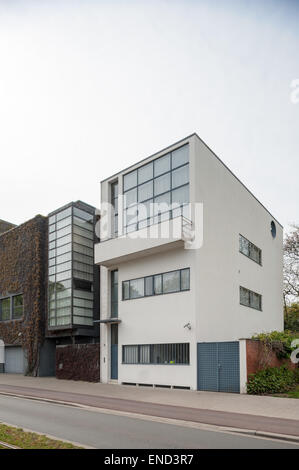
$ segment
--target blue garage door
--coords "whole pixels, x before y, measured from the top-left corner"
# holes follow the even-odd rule
[[[236,342],[224,342],[202,343],[198,343],[197,348],[197,358],[198,390],[229,392],[240,393],[240,374],[239,351],[239,342],[235,341]]]

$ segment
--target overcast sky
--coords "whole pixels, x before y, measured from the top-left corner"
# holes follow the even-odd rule
[[[101,180],[195,131],[203,139],[284,226],[299,221],[299,104],[291,101],[291,82],[299,77],[299,2],[295,0],[240,1],[160,0],[117,1],[85,0],[60,1],[0,0],[0,218],[19,224],[39,213],[45,215],[68,202],[79,199],[99,207]]]

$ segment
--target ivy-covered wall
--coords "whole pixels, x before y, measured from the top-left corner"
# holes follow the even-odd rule
[[[23,293],[24,315],[22,319],[11,321],[0,322],[0,337],[6,345],[21,345],[25,351],[28,365],[26,375],[37,376],[38,372],[41,346],[44,340],[46,313],[47,269],[47,218],[39,215],[10,231],[0,235],[0,297],[11,294]]]

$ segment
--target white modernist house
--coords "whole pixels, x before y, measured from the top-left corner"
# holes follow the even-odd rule
[[[259,332],[283,329],[282,286],[282,248],[283,230],[280,224],[255,197],[195,133],[101,182],[101,199],[100,242],[95,247],[95,263],[101,266],[101,320],[100,331],[101,353],[101,382],[114,380],[126,384],[239,392],[244,390],[246,379],[246,353],[243,339]]]

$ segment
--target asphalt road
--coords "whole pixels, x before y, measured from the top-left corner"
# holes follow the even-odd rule
[[[174,449],[178,448],[201,449],[235,449],[239,448],[246,449],[299,449],[299,445],[278,441],[194,428],[123,416],[96,411],[86,410],[74,407],[0,395],[0,421],[48,434],[96,448],[111,449],[127,449],[137,448],[157,449],[167,448]]]

